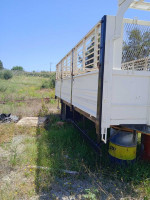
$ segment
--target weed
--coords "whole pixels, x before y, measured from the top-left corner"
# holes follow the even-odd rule
[[[42,101],[42,107],[39,112],[39,116],[42,116],[40,117],[48,115],[48,108],[46,104],[45,105],[44,101]]]
[[[17,149],[15,146],[12,150],[12,152],[10,158],[10,164],[12,167],[16,166],[18,162],[17,152],[16,148]]]
[[[50,104],[55,104],[57,102],[53,99],[50,99]]]
[[[30,177],[30,173],[31,172],[25,171],[24,175],[26,178]]]
[[[93,188],[89,189],[85,189],[86,194],[82,196],[87,200],[96,200],[100,198],[98,198],[99,194],[99,191],[96,189]]]

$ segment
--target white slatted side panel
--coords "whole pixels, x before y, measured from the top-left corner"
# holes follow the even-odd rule
[[[61,96],[61,80],[56,80],[55,87],[55,95],[60,98]]]
[[[97,111],[97,98],[98,80],[98,70],[94,72],[90,72],[82,75],[75,76],[73,81],[72,96],[72,104],[78,108],[91,115],[92,116],[96,117]]]
[[[61,85],[61,99],[67,101],[65,102],[71,103],[71,79],[69,78],[65,78],[67,79],[63,79]]]
[[[56,68],[56,75],[57,79],[61,77],[64,79],[71,76],[72,68],[72,58],[73,60],[73,75],[83,74],[84,73],[92,71],[97,70],[99,65],[100,50],[100,46],[101,28],[101,22],[98,22],[90,32],[86,34],[86,35],[73,49],[73,59],[72,56],[72,51],[69,52],[59,63]],[[61,71],[61,75],[59,74]]]

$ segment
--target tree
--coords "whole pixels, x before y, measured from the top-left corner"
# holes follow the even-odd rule
[[[149,31],[142,32],[142,30],[135,28],[137,29],[130,30],[132,31],[127,32],[127,41],[124,41],[123,44],[123,51],[122,55],[123,55],[122,61],[124,62],[128,62],[134,60],[139,60],[137,59],[148,57],[150,54],[150,35]]]
[[[0,59],[0,70],[3,70],[4,69],[2,61]]]
[[[23,67],[19,66],[14,66],[14,68],[13,66],[11,70],[18,71],[24,71]]]

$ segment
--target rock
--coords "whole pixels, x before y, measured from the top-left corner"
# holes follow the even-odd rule
[[[65,125],[64,124],[64,122],[60,121],[59,120],[56,124],[56,125],[61,126]]]

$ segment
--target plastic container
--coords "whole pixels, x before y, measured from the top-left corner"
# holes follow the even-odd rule
[[[120,164],[123,163],[133,162],[136,158],[137,140],[137,134],[134,134],[130,132],[120,131],[113,129],[111,129],[110,139],[109,146],[109,153],[111,162],[120,163]]]

